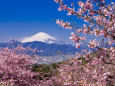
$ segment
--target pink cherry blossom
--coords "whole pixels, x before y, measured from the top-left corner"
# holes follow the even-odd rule
[[[71,35],[72,35],[69,39],[73,40],[74,42],[78,42],[80,40],[79,36],[78,36],[72,32]]]
[[[71,27],[70,22],[63,22],[63,20],[60,21],[58,18],[56,21],[56,25],[57,23],[58,25],[63,27],[64,28],[68,29],[72,29],[72,25]]]
[[[94,30],[93,29],[94,35],[98,37],[100,34],[100,30],[97,28],[96,28]]]
[[[89,42],[89,47],[91,48],[95,48],[100,45],[98,44],[100,43],[96,42],[96,39],[95,39],[90,41]]]
[[[76,46],[76,48],[79,48],[81,44],[79,43],[77,43]]]
[[[76,54],[76,58],[70,60],[63,66],[61,66],[60,70],[60,77],[62,81],[62,83],[60,80],[60,83],[72,86],[76,86],[80,85],[87,86],[109,86],[109,80],[110,78],[108,77],[111,73],[109,69],[109,68],[113,68],[113,66],[115,62],[115,51],[114,47],[111,47],[114,43],[115,44],[115,11],[114,12],[115,7],[114,3],[105,3],[105,0],[87,0],[83,1],[78,1],[78,5],[81,7],[77,9],[79,10],[75,12],[75,8],[73,9],[67,5],[63,4],[65,3],[60,2],[61,10],[66,11],[67,11],[69,16],[71,15],[76,16],[78,16],[76,17],[85,21],[85,23],[82,28],[80,25],[76,26],[72,29],[76,32],[75,33],[71,33],[71,35],[70,39],[76,44],[76,48],[78,48],[82,45],[84,44],[88,45],[90,49],[87,49],[87,46],[83,48],[86,50],[81,50],[81,52],[77,52]],[[109,49],[109,47],[105,47],[108,43],[110,47]],[[111,79],[112,86],[114,83]],[[87,43],[87,39],[89,40]],[[87,53],[90,52],[92,53]]]
[[[84,3],[82,2],[78,2],[79,5],[82,9],[84,7]]]
[[[62,0],[53,0],[57,3],[59,3],[60,1],[64,1]]]

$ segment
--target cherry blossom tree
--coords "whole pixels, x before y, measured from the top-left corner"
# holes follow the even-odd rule
[[[45,70],[41,72],[37,71],[35,72],[34,70],[38,69],[33,67],[36,65],[38,66],[37,63],[39,59],[39,57],[34,51],[35,50],[33,50],[28,47],[27,49],[20,45],[16,46],[18,47],[13,47],[13,45],[9,48],[10,47],[4,48],[0,48],[0,86],[52,86],[54,85],[53,80],[51,76],[47,77],[45,77],[45,73],[47,75],[49,74],[43,72],[47,69],[44,69]],[[26,53],[26,51],[28,51],[29,49],[32,53],[33,52],[32,55]],[[42,77],[42,80],[39,78]],[[49,78],[48,80],[45,78]],[[47,72],[50,73],[50,72],[51,71]],[[47,68],[47,66],[45,67]],[[42,70],[42,67],[41,68]]]
[[[104,86],[108,85],[109,86],[114,84],[115,82],[115,75],[113,72],[115,69],[115,47],[113,47],[115,43],[115,6],[114,2],[110,1],[100,0],[86,0],[78,1],[78,3],[79,7],[77,11],[75,4],[77,3],[73,3],[72,2],[71,7],[67,6],[64,0],[54,0],[55,2],[59,4],[58,12],[59,11],[67,11],[67,15],[70,16],[76,16],[80,19],[84,20],[84,25],[81,27],[80,27],[74,22],[64,22],[64,20],[57,19],[56,22],[59,26],[64,27],[62,28],[73,30],[70,38],[76,44],[76,48],[80,48],[79,47],[87,44],[87,45],[79,54],[77,51],[76,56],[76,58],[63,66],[59,69],[61,78],[60,83],[64,82],[63,83],[63,85],[68,86],[77,86],[81,85],[86,86],[92,86],[90,85],[97,86]],[[113,81],[111,84],[108,82],[112,81],[111,79],[113,79]],[[89,48],[86,47],[88,46]],[[112,78],[109,77],[111,76]]]
[[[54,0],[55,2],[59,4],[59,6],[58,10],[61,11],[67,11],[67,15],[70,16],[72,15],[84,20],[84,24],[81,28],[74,22],[64,22],[64,20],[57,19],[56,22],[59,26],[61,26],[66,29],[70,29],[72,32],[71,31],[71,36],[69,39],[76,43],[76,48],[78,48],[87,44],[87,46],[80,52],[76,52],[76,54],[75,58],[72,58],[66,61],[62,62],[57,70],[57,75],[51,77],[47,79],[39,80],[39,73],[37,72],[32,72],[32,65],[35,64],[31,58],[31,57],[36,58],[35,52],[33,51],[31,56],[26,54],[26,49],[24,49],[21,45],[17,47],[12,48],[0,48],[0,85],[13,86],[114,86],[115,80],[115,47],[112,45],[115,44],[115,7],[114,2],[108,1],[107,3],[103,0],[86,0],[78,1],[79,8],[76,12],[76,3],[72,3],[70,8],[64,1],[66,0]],[[27,48],[31,51],[29,47]]]
[[[7,86],[37,86],[37,84],[39,81],[34,79],[34,77],[38,76],[38,73],[35,73],[31,71],[31,65],[33,64],[31,59],[29,55],[23,54],[17,54],[15,50],[12,50],[8,48],[3,49],[2,47],[0,50],[0,83],[5,84]]]

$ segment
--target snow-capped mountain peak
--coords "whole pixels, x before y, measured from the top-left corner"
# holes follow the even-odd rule
[[[39,41],[47,43],[54,43],[57,39],[54,37],[48,34],[43,32],[40,32],[36,34],[29,37],[25,37],[21,42],[24,42],[22,43],[27,42]]]

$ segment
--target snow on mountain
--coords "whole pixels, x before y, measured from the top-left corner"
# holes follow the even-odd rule
[[[38,41],[47,43],[51,44],[49,43],[53,43],[58,40],[54,37],[48,34],[43,32],[40,32],[36,34],[29,37],[25,37],[21,42],[26,43],[24,42],[29,42]]]

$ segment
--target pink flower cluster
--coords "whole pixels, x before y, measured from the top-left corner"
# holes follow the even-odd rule
[[[62,0],[53,0],[57,3],[62,2]]]
[[[84,3],[82,2],[78,2],[79,6],[84,10],[86,11],[88,9],[93,9],[93,5],[90,0],[88,0]]]
[[[7,48],[3,49],[0,49],[0,83],[4,83],[8,86],[25,86],[23,85],[28,86],[37,86],[35,85],[39,82],[38,81],[33,79],[34,76],[38,76],[38,74],[31,72],[31,69],[32,61],[30,57],[30,56],[23,54],[18,54],[13,50],[11,50]]]
[[[61,22],[58,18],[56,21],[56,25],[57,23],[58,25],[63,27],[64,28],[68,29],[72,29],[72,25],[71,27],[70,22],[64,22],[62,19]]]
[[[100,45],[98,44],[100,43],[96,42],[96,39],[95,39],[90,41],[89,42],[89,47],[91,48],[95,48]]]
[[[85,37],[79,37],[76,33],[75,35],[72,31],[71,36],[69,39],[74,41],[75,42],[79,42],[81,40],[85,40],[87,38]]]
[[[63,11],[61,10],[67,11],[69,15],[73,15],[84,20],[85,22],[86,23],[82,27],[76,26],[72,26],[75,28],[71,29],[75,31],[75,33],[72,32],[71,35],[70,39],[74,42],[76,43],[76,48],[78,48],[84,44],[87,44],[90,49],[91,47],[91,50],[88,50],[87,47],[79,53],[77,51],[76,56],[77,58],[70,60],[70,63],[68,63],[61,67],[59,71],[60,71],[60,75],[63,85],[74,86],[82,85],[83,86],[109,86],[108,84],[110,79],[111,78],[107,77],[111,75],[109,68],[113,68],[114,70],[115,60],[115,47],[113,47],[113,44],[115,44],[115,5],[114,3],[110,3],[106,4],[104,0],[86,0],[86,2],[80,1],[78,3],[80,7],[79,9],[78,7],[78,12],[75,11],[75,8],[71,8],[66,5],[63,4],[63,2],[60,2],[59,5],[59,11]],[[115,79],[114,78],[113,83],[111,79],[112,85],[113,85],[115,81]],[[95,52],[90,51],[94,48]],[[109,47],[105,47],[108,43],[109,45]],[[86,41],[89,40],[88,42]],[[62,26],[61,24],[60,26]],[[75,29],[76,27],[76,31]],[[113,75],[114,77],[114,74]]]

